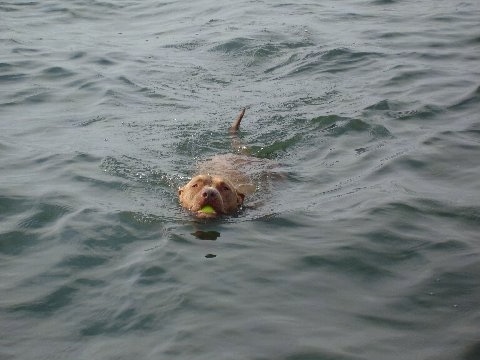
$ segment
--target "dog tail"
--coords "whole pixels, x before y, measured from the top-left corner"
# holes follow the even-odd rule
[[[244,115],[246,108],[243,108],[237,117],[234,121],[232,125],[229,130],[231,134],[235,134],[239,129],[241,121]]]

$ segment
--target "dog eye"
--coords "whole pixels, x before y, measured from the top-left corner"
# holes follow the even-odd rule
[[[190,187],[194,188],[198,187],[198,184],[196,183],[194,184]]]
[[[227,186],[223,186],[223,190],[226,191],[230,191],[230,188]]]

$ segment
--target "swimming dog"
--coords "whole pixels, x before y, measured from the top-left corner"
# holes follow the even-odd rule
[[[237,150],[237,154],[231,154],[217,155],[208,160],[201,163],[199,165],[197,174],[185,185],[178,190],[179,199],[181,206],[193,213],[197,218],[214,218],[223,215],[231,215],[236,213],[241,207],[246,196],[251,194],[255,191],[255,187],[250,179],[245,173],[241,171],[243,165],[249,163],[249,157],[244,154],[239,154],[246,148],[240,145],[237,135],[241,121],[245,113],[245,109],[243,109],[234,121],[229,130],[232,137],[232,145]]]

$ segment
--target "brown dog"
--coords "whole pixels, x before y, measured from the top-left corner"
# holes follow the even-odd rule
[[[234,214],[242,205],[246,195],[253,193],[255,187],[247,176],[238,169],[248,160],[246,156],[230,154],[225,155],[218,155],[200,165],[198,174],[191,179],[187,184],[178,190],[180,204],[199,218],[212,218],[222,215]],[[230,129],[233,139],[233,145],[239,149],[241,149],[236,135],[245,112],[244,108],[235,120]]]

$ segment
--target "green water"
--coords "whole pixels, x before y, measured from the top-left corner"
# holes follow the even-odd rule
[[[472,360],[480,358],[480,259],[480,161],[480,70],[479,5],[473,1],[361,1],[305,3],[258,2],[216,3],[206,0],[191,3],[146,1],[0,2],[1,55],[0,67],[0,359],[283,359],[288,360],[455,359]],[[256,180],[258,189],[238,215],[212,221],[197,221],[178,206],[177,188],[186,182],[198,161],[230,150],[227,126],[245,105],[247,109],[239,136],[260,161],[246,169]]]

